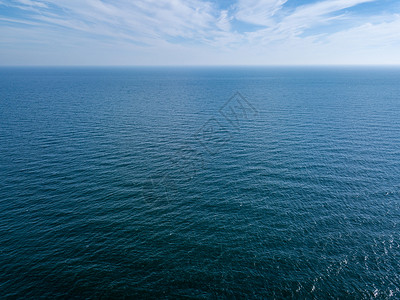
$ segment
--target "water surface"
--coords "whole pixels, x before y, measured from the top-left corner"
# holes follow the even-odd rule
[[[348,297],[360,299],[400,297],[400,69],[368,68],[46,68],[2,68],[0,75],[0,297],[57,297],[96,298],[100,297],[199,298],[274,298],[296,297],[305,298]]]

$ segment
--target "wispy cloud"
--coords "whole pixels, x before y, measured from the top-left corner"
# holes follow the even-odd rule
[[[286,0],[239,0],[237,4],[237,11],[235,14],[236,19],[249,23],[268,26],[272,25],[273,23],[271,19],[278,11],[282,9],[283,5],[288,1]]]
[[[17,2],[23,5],[35,7],[47,8],[48,7],[45,3],[37,1],[29,0],[17,0]]]
[[[295,32],[299,32],[316,24],[321,23],[328,22],[335,19],[335,16],[332,14],[339,13],[345,9],[364,3],[376,1],[377,0],[326,0],[316,3],[307,5],[299,6],[294,12],[283,19],[279,26],[281,30],[290,30]]]

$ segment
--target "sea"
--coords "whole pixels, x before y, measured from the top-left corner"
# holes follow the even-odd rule
[[[0,72],[0,298],[7,299],[293,299],[400,299],[400,68],[382,67],[1,67]]]

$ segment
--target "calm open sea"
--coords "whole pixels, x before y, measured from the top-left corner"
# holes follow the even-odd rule
[[[143,297],[148,298],[310,298],[345,297],[361,299],[400,297],[400,69],[374,68],[1,68],[0,73],[0,297],[91,298]]]

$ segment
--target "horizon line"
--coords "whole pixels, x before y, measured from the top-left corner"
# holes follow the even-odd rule
[[[233,65],[235,64],[229,65],[170,65],[166,64],[154,65],[41,65],[0,65],[0,68],[209,68],[216,67],[214,68],[227,67],[239,67],[262,68],[272,68],[276,67],[280,68],[291,67],[396,67],[400,67],[400,64],[289,64],[274,64],[256,65],[252,64],[246,65]]]

